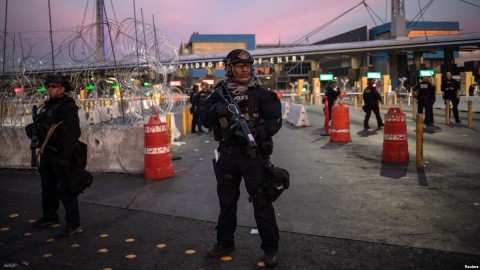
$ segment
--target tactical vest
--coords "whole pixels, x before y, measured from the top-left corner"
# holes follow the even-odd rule
[[[250,129],[251,129],[261,124],[263,121],[260,117],[260,109],[258,100],[255,96],[253,88],[249,88],[244,94],[240,95],[231,95],[236,100],[247,123]],[[234,123],[230,114],[228,118],[228,127],[223,127],[223,128],[219,125],[214,125],[214,137],[216,141],[228,140],[233,139],[230,135],[230,128]],[[224,93],[224,98],[229,101],[229,96]],[[240,140],[238,142],[247,143]]]
[[[68,102],[75,102],[72,98],[65,99],[67,98],[63,98],[56,103],[50,104],[45,103],[41,108],[38,114],[36,119],[37,129],[37,135],[39,139],[40,145],[44,142],[48,131],[53,124],[59,122],[57,115],[58,109],[63,105]],[[53,134],[49,141],[49,144],[54,144],[59,141],[59,138],[61,138],[63,131],[63,125],[61,125]]]

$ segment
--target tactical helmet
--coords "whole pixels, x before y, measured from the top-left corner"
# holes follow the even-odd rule
[[[238,63],[242,62],[245,63],[249,63],[253,64],[254,62],[253,58],[250,54],[250,53],[245,50],[241,49],[236,49],[232,51],[231,51],[224,60],[225,64],[226,65]]]
[[[233,67],[232,65],[239,63],[248,63],[253,64],[254,60],[250,53],[245,50],[241,49],[235,49],[228,53],[228,54],[224,60],[225,66],[226,76],[232,79],[233,80],[238,80],[235,75],[233,71]],[[249,80],[254,77],[254,70],[252,66],[251,71],[251,75]],[[240,83],[244,83],[246,82],[242,82]]]
[[[65,87],[65,91],[70,91],[71,89],[70,84],[67,78],[64,76],[60,74],[54,74],[48,76],[44,84],[47,85],[51,83],[57,83]]]

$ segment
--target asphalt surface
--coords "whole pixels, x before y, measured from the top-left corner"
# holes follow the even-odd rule
[[[415,164],[415,123],[408,117],[407,128],[410,159],[409,164],[390,164],[381,161],[383,130],[363,131],[363,112],[350,110],[352,143],[330,143],[328,137],[323,137],[323,114],[319,106],[306,106],[312,127],[294,128],[286,123],[274,139],[275,147],[272,159],[275,164],[289,169],[292,185],[274,205],[281,234],[278,269],[464,269],[468,266],[480,266],[480,169],[478,165],[480,142],[478,114],[474,114],[473,130],[466,127],[466,113],[461,112],[462,124],[443,124],[442,111],[436,110],[435,126],[424,131],[424,166],[418,169]],[[66,239],[56,237],[64,222],[55,228],[33,229],[30,222],[41,216],[40,184],[39,175],[26,170],[0,169],[0,264],[7,269],[263,269],[258,265],[263,255],[253,217],[253,211],[243,186],[238,208],[238,226],[236,234],[236,248],[229,261],[206,258],[205,253],[215,241],[215,224],[219,209],[211,163],[216,145],[211,134],[203,135],[189,134],[175,144],[173,154],[181,159],[173,161],[176,172],[175,177],[157,181],[145,181],[142,175],[118,174],[95,174],[94,185],[79,196],[83,231]],[[369,126],[375,127],[373,115]],[[412,113],[406,108],[407,116]],[[62,205],[59,212],[63,216]]]

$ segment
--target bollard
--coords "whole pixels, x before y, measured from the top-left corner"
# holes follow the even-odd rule
[[[380,102],[378,105],[379,109],[379,113],[383,112],[382,111],[382,106]]]
[[[407,135],[407,127],[405,118],[405,113],[403,113],[401,109],[397,108],[390,108],[385,115],[384,138],[382,154],[382,161],[387,162],[401,163],[408,162],[409,158]]]
[[[332,126],[331,133],[330,142],[351,142],[350,131],[350,126],[349,109],[348,105],[341,104],[333,106],[332,111]]]
[[[397,103],[397,92],[394,92],[394,104],[396,107]]]
[[[448,100],[445,100],[445,124],[448,125],[450,124],[450,100],[446,99]]]
[[[182,112],[182,127],[183,135],[186,135],[187,133],[187,121],[188,119],[187,114],[189,113],[186,107],[185,106]]]
[[[354,95],[354,110],[358,110],[357,99],[357,95]]]
[[[468,102],[468,125],[467,123],[468,128],[472,128],[472,102],[470,99]]]
[[[416,118],[416,167],[423,167],[424,163],[423,156],[423,114],[418,114]]]
[[[417,108],[416,99],[413,99],[412,106],[412,119],[415,120],[416,120],[416,110]]]
[[[392,101],[390,96],[391,95],[387,96],[387,108],[390,109],[392,105]]]
[[[172,124],[171,126],[171,115],[172,114],[168,113],[166,115],[166,125],[168,133],[168,137],[169,145],[170,147],[171,139],[171,132],[172,134],[171,128]]]
[[[329,123],[329,114],[328,99],[325,98],[325,108],[324,106],[325,118],[324,125],[325,129],[325,133],[322,133],[321,136],[330,136]]]
[[[403,100],[400,96],[399,103],[400,110],[401,109],[403,109]]]

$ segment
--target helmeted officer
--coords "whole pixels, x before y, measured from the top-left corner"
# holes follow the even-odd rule
[[[368,86],[364,89],[363,94],[364,107],[363,108],[366,114],[364,120],[364,128],[369,130],[369,121],[372,110],[376,117],[377,123],[377,127],[380,128],[384,126],[379,110],[379,103],[382,100],[380,95],[376,88],[376,84],[375,80],[368,80]]]
[[[212,257],[224,255],[235,250],[234,234],[237,223],[237,204],[240,194],[239,186],[243,176],[247,192],[251,195],[258,194],[253,201],[254,214],[260,237],[262,241],[261,247],[264,252],[264,261],[267,266],[276,266],[279,235],[274,208],[271,201],[262,193],[256,194],[257,190],[266,180],[266,163],[273,148],[272,136],[278,132],[282,125],[281,104],[276,94],[263,87],[254,75],[253,58],[246,50],[237,49],[230,52],[224,60],[227,79],[216,85],[213,93],[206,99],[201,115],[202,123],[207,127],[213,127],[215,140],[219,141],[218,150],[220,154],[214,168],[217,179],[217,190],[220,206],[220,211],[217,228],[217,241],[213,248],[207,252],[207,256]],[[254,152],[249,146],[247,140],[232,117],[233,108],[231,98],[237,102],[245,119],[258,146]]]
[[[421,82],[414,87],[415,95],[418,101],[418,113],[423,115],[423,110],[425,107],[425,112],[424,125],[430,126],[434,124],[433,113],[433,105],[435,101],[435,87],[431,83],[428,78],[428,76],[424,76]]]
[[[79,230],[80,226],[80,217],[77,196],[68,189],[68,184],[70,172],[70,164],[72,160],[74,148],[79,139],[81,132],[79,123],[78,110],[74,100],[70,96],[65,95],[66,91],[71,91],[69,82],[62,74],[49,75],[45,82],[47,90],[48,99],[40,109],[36,119],[37,127],[37,134],[40,145],[47,141],[44,151],[40,158],[40,163],[39,170],[41,179],[43,216],[32,224],[35,227],[45,227],[58,222],[58,217],[59,199],[65,207],[65,218],[66,224],[59,236],[69,236]],[[47,134],[55,123],[58,125],[49,138]],[[31,137],[32,124],[26,127],[27,135]]]
[[[328,100],[328,107],[329,117],[328,121],[330,121],[332,117],[332,109],[335,104],[335,102],[340,94],[340,90],[337,87],[337,83],[334,81],[330,81],[325,89],[325,97],[324,99]],[[324,109],[325,111],[325,106]]]
[[[446,100],[450,100],[452,104],[453,109],[453,113],[456,123],[461,123],[458,112],[458,106],[459,100],[458,95],[460,90],[458,81],[452,78],[452,76],[451,72],[447,72],[446,75],[446,80],[443,81],[441,85],[441,90],[443,93],[443,98]]]

